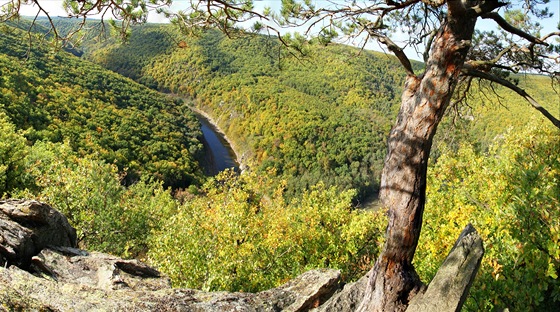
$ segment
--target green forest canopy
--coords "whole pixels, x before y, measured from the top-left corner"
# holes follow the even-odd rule
[[[41,141],[59,142],[68,141],[74,150],[83,155],[94,154],[106,162],[116,164],[129,184],[144,174],[157,177],[170,187],[185,187],[202,183],[202,173],[197,161],[203,155],[203,146],[199,140],[201,136],[200,125],[186,104],[179,100],[175,101],[161,94],[91,63],[73,57],[67,53],[55,53],[46,45],[35,42],[30,45],[25,39],[25,32],[2,24],[2,36],[0,40],[0,60],[2,75],[0,82],[0,108],[19,129],[23,130],[30,143]]]
[[[283,52],[282,48],[266,37],[254,36],[231,40],[219,33],[210,32],[197,39],[181,39],[171,32],[167,40],[150,46],[148,33],[165,33],[165,26],[145,26],[137,32],[143,36],[132,35],[128,45],[108,46],[91,54],[91,58],[113,70],[126,69],[128,74],[153,87],[189,96],[218,120],[231,138],[252,155],[252,159],[263,169],[272,167],[294,179],[291,186],[301,190],[319,180],[344,188],[356,187],[367,195],[367,176],[374,175],[383,158],[385,134],[394,115],[403,75],[393,59],[381,54],[365,52],[342,46],[308,46],[309,59],[297,59]],[[558,219],[552,216],[559,201],[558,158],[558,132],[541,116],[536,115],[525,101],[503,88],[480,82],[470,93],[470,105],[450,112],[437,137],[433,154],[436,165],[432,170],[429,191],[432,199],[426,204],[427,218],[440,226],[428,228],[422,237],[424,241],[415,265],[428,281],[454,240],[454,236],[466,222],[474,223],[489,244],[476,289],[472,291],[467,306],[468,310],[497,309],[501,307],[553,309],[558,306],[558,270],[560,266]],[[547,108],[554,109],[560,98],[546,76],[518,75],[513,78]],[[153,56],[123,59],[130,50],[139,50],[140,45]],[[530,154],[533,161],[519,166],[509,166],[524,159]],[[468,189],[448,187],[461,182],[470,183]],[[534,285],[520,290],[519,283]],[[502,220],[518,220],[509,226]],[[153,53],[161,44],[161,54]],[[375,165],[366,170],[368,162]],[[488,157],[490,162],[481,164]]]
[[[245,155],[245,161],[256,170],[264,171],[268,168],[275,168],[278,175],[288,180],[288,194],[295,194],[320,181],[346,189],[358,189],[358,199],[363,199],[375,193],[385,151],[384,140],[394,114],[404,75],[396,61],[386,55],[340,46],[309,46],[308,57],[296,58],[285,51],[272,37],[249,35],[232,41],[217,31],[210,31],[197,38],[184,38],[167,25],[146,25],[135,29],[127,44],[112,43],[100,48],[85,47],[87,58],[110,69],[133,78],[151,87],[193,99],[195,105],[210,114],[233,142],[239,153]]]

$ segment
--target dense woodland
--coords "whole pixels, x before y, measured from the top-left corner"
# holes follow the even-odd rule
[[[3,35],[0,39],[2,73],[0,102],[6,115],[18,129],[25,131],[25,137],[32,143],[39,141],[66,142],[80,155],[95,155],[106,162],[115,164],[130,183],[138,179],[142,173],[153,175],[164,182],[166,186],[184,187],[201,182],[202,175],[196,159],[202,156],[201,132],[198,122],[185,103],[176,101],[92,64],[88,64],[65,53],[55,53],[39,41],[26,43],[25,33],[3,25]]]
[[[317,45],[306,47],[307,56],[293,55],[272,38],[261,36],[248,36],[231,40],[218,31],[211,31],[194,38],[180,37],[167,26],[146,26],[135,30],[125,46],[116,42],[84,55],[95,62],[160,90],[191,98],[196,106],[210,114],[233,142],[237,151],[245,156],[244,161],[255,170],[263,172],[273,167],[277,174],[288,181],[287,190],[288,194],[296,194],[320,181],[329,186],[358,190],[357,199],[362,200],[375,194],[385,151],[385,138],[393,118],[404,75],[396,61],[386,55],[339,46],[323,46]]]
[[[168,25],[147,25],[134,29],[127,44],[114,41],[84,44],[82,59],[32,45],[30,53],[23,33],[3,25],[2,48],[0,172],[4,195],[32,197],[47,201],[67,214],[80,233],[81,246],[146,260],[171,276],[175,285],[198,288],[255,291],[276,285],[310,268],[327,266],[341,269],[349,282],[370,269],[382,243],[386,222],[383,210],[356,210],[356,203],[375,194],[385,150],[385,142],[405,76],[393,57],[338,45],[302,44],[306,55],[293,54],[270,37],[250,35],[232,39],[212,30],[194,38],[181,36]],[[469,106],[450,110],[433,148],[424,229],[414,263],[423,280],[430,280],[467,221],[473,223],[485,241],[486,254],[465,310],[558,310],[560,303],[560,211],[560,185],[559,132],[516,96],[494,86],[479,83],[469,96]],[[174,101],[91,64],[85,58],[152,88],[185,98],[217,120],[251,169],[238,175],[227,171],[213,178],[202,177],[196,161],[202,150],[196,121],[182,101]],[[546,76],[519,75],[517,79],[544,105],[553,110],[560,99]],[[135,179],[121,183],[133,171]]]

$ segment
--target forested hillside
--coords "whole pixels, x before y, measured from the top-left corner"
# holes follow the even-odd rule
[[[204,178],[194,159],[202,152],[199,124],[185,104],[144,87],[128,79],[64,52],[34,37],[30,45],[28,33],[2,24],[0,66],[0,193],[2,197],[29,198],[47,202],[65,214],[78,233],[79,247],[127,257],[138,257],[153,264],[170,276],[175,285],[206,289],[257,290],[274,286],[311,268],[328,267],[343,269],[345,279],[352,280],[364,274],[377,251],[382,237],[383,214],[353,209],[354,191],[341,192],[335,187],[317,185],[289,203],[284,201],[285,183],[274,178],[274,170],[258,175],[254,172],[239,174],[227,171],[213,178]],[[189,186],[186,190],[167,186]]]
[[[110,69],[135,79],[153,88],[192,98],[193,103],[213,117],[234,143],[237,151],[245,156],[243,160],[258,169],[275,168],[278,175],[288,180],[287,194],[295,194],[320,181],[346,189],[358,189],[357,199],[363,199],[375,193],[382,164],[386,150],[386,136],[396,114],[396,105],[399,101],[405,74],[396,60],[390,56],[339,45],[304,44],[305,55],[291,54],[273,38],[257,35],[251,35],[230,39],[220,32],[209,31],[196,38],[182,36],[168,25],[145,25],[135,29],[127,43],[111,42],[85,46],[85,57]],[[437,137],[433,155],[438,157],[440,144],[457,145],[464,139],[484,151],[507,127],[523,126],[527,115],[536,114],[523,99],[499,87],[486,84],[477,84],[469,96],[469,105],[447,112],[452,117],[447,119]],[[515,79],[546,107],[553,109],[555,93],[547,77],[519,75]],[[414,63],[415,68],[421,68],[421,63]]]
[[[143,174],[156,177],[169,186],[182,187],[202,183],[202,174],[196,159],[202,156],[203,147],[199,140],[201,133],[198,122],[185,103],[179,100],[172,100],[156,92],[93,64],[62,52],[55,53],[50,46],[38,41],[30,42],[26,40],[27,34],[3,24],[0,42],[0,64],[2,72],[0,83],[0,107],[14,125],[23,131],[31,144],[39,141],[68,142],[79,155],[94,154],[105,162],[116,164],[128,183],[135,181]]]
[[[196,38],[187,38],[179,35],[168,25],[147,25],[135,29],[127,44],[109,44],[99,50],[87,45],[85,56],[108,68],[133,78],[149,86],[194,99],[194,104],[211,115],[234,143],[236,148],[253,169],[265,172],[266,168],[275,168],[278,175],[288,180],[287,194],[296,194],[320,181],[345,189],[358,188],[358,198],[364,198],[375,193],[378,178],[385,151],[385,138],[393,118],[404,75],[394,59],[382,54],[337,45],[331,46],[310,45],[306,47],[307,56],[289,54],[274,38],[258,35],[250,35],[232,40],[217,31],[209,31]]]

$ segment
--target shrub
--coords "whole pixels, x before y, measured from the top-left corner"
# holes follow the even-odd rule
[[[453,244],[457,234],[469,222],[473,223],[483,237],[486,251],[479,274],[472,288],[465,310],[498,310],[506,308],[517,311],[538,310],[560,310],[559,280],[560,258],[560,168],[558,131],[544,122],[532,122],[521,131],[509,132],[496,141],[487,153],[476,152],[471,146],[463,146],[455,153],[447,151],[438,159],[437,164],[430,169],[429,193],[425,216],[430,222],[425,224],[415,262],[424,280],[429,280]]]
[[[339,192],[336,188],[319,184],[288,205],[283,199],[285,183],[274,185],[265,176],[258,176],[254,173],[244,173],[238,176],[231,172],[224,172],[206,184],[199,195],[185,202],[160,230],[152,236],[148,255],[150,260],[171,276],[175,286],[198,288],[206,290],[255,291],[273,287],[311,268],[328,267],[341,269],[348,280],[361,276],[370,266],[370,262],[378,252],[382,235],[383,214],[352,209],[351,200],[354,195],[352,191]]]

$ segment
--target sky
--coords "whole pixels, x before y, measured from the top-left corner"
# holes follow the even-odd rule
[[[541,24],[544,28],[541,33],[544,34],[555,31],[560,19],[560,0],[551,0],[547,7],[554,13],[554,17],[545,21],[541,21]],[[68,16],[62,7],[62,0],[39,0],[40,5],[47,10],[51,16]],[[280,7],[281,0],[255,0],[254,4],[257,11],[261,10],[265,7],[269,7],[274,10],[278,10]],[[21,7],[20,15],[25,16],[36,16],[38,8],[32,5],[25,5]],[[174,11],[184,9],[191,2],[186,0],[174,0],[171,9]],[[481,29],[491,29],[494,25],[493,21],[480,19],[476,26]],[[156,23],[166,22],[165,17],[159,15],[155,12],[150,13],[148,21]],[[372,42],[365,46],[367,49],[378,50],[383,50],[378,44]],[[312,0],[317,6],[326,5],[333,2],[329,0]],[[408,57],[414,59],[418,59],[421,57],[412,50],[406,50]],[[361,40],[353,40],[355,41],[342,42],[348,44],[361,45]],[[0,4],[4,4],[8,0],[0,0]],[[394,41],[399,44],[398,35]],[[290,32],[296,31],[292,29]]]

